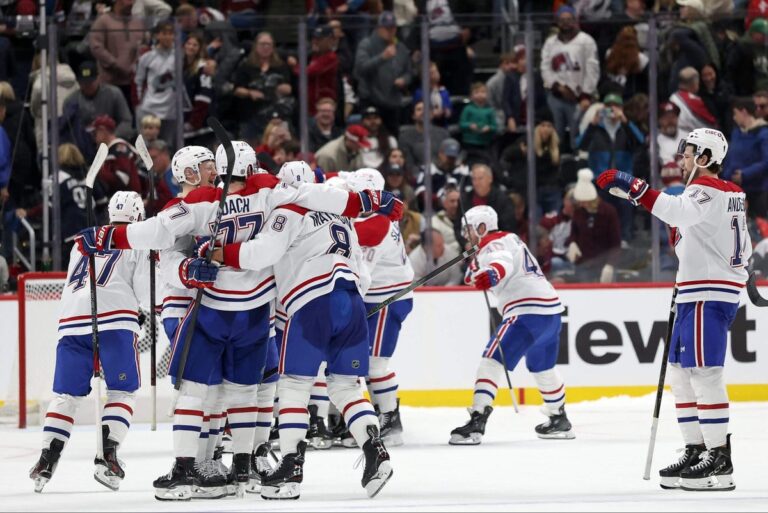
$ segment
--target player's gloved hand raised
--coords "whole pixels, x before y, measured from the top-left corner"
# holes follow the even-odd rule
[[[487,290],[497,285],[502,277],[497,269],[492,267],[485,267],[477,271],[473,276],[473,283],[476,288],[480,290]]]
[[[179,267],[179,276],[182,283],[188,288],[211,288],[214,284],[218,273],[219,267],[217,263],[213,262],[208,262],[205,258],[188,258],[182,261]]]
[[[395,197],[391,192],[387,191],[370,190],[366,189],[358,193],[361,205],[361,214],[369,214],[375,212],[385,215],[392,221],[396,221],[402,218],[403,210],[403,203]]]
[[[635,177],[628,173],[614,169],[610,169],[601,173],[598,177],[596,181],[599,187],[612,193],[612,194],[617,195],[612,189],[616,188],[628,195],[628,199],[636,206],[638,201],[649,188],[648,184],[643,180]]]
[[[107,225],[103,226],[89,227],[82,230],[76,235],[75,240],[79,252],[84,255],[90,255],[107,250],[111,249],[112,235],[115,228],[114,226]]]

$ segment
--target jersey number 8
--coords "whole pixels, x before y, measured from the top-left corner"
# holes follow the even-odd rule
[[[327,254],[338,254],[348,258],[351,254],[350,247],[350,241],[349,234],[346,228],[340,225],[332,224],[330,228],[331,237],[334,243],[327,252]]]

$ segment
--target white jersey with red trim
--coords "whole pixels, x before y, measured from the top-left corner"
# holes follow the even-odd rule
[[[311,211],[292,205],[285,205],[276,209],[269,218],[261,232],[252,240],[245,243],[224,248],[225,262],[242,268],[257,269],[273,266],[277,287],[278,300],[284,307],[288,318],[310,301],[331,292],[338,280],[354,281],[362,296],[370,284],[370,277],[362,260],[362,254],[352,222],[349,218],[334,214]]]
[[[486,236],[479,243],[480,248],[477,254],[477,265],[478,269],[493,267],[499,274],[500,282],[490,290],[497,298],[497,308],[504,318],[525,314],[555,315],[563,312],[564,308],[554,288],[544,276],[538,263],[526,246],[515,234],[499,231]]]
[[[265,220],[277,206],[292,203],[340,214],[345,212],[351,194],[332,187],[320,184],[305,184],[297,188],[287,186],[271,175],[260,174],[249,177],[243,189],[229,193],[219,227],[217,240],[224,240],[226,245],[250,240],[260,231]],[[209,236],[214,225],[222,190],[218,188],[200,188],[191,192],[180,202],[159,213],[156,217],[127,226],[124,232],[116,231],[113,237],[119,248],[127,244],[130,248],[172,248],[179,237],[188,235]],[[275,281],[271,269],[267,267],[257,271],[225,267],[220,269],[214,286],[203,291],[202,304],[215,309],[229,311],[252,309],[267,303],[275,297]]]
[[[285,327],[288,317],[285,307],[276,298],[275,303],[275,328],[278,330],[284,331]]]
[[[379,303],[410,285],[414,277],[414,272],[407,255],[398,223],[390,221],[385,215],[376,214],[367,218],[359,219],[354,222],[355,230],[362,249],[364,262],[367,267],[371,277],[371,284],[363,299],[367,303]],[[414,297],[412,291],[400,298],[404,300]]]
[[[159,258],[159,279],[161,290],[160,298],[162,302],[161,320],[175,318],[183,318],[196,293],[196,289],[186,288],[181,282],[179,275],[179,266],[184,258],[191,256],[194,248],[194,239],[191,235],[178,238],[171,248],[160,251]],[[163,210],[167,209],[181,202],[182,198],[174,198],[166,204]]]
[[[148,309],[150,304],[149,271],[149,252],[144,250],[110,250],[95,254],[95,274],[97,286],[97,314],[99,331],[123,329],[139,333],[140,329],[138,318],[139,303]],[[60,299],[58,333],[59,337],[74,335],[84,335],[92,333],[91,308],[91,296],[88,257],[81,255],[76,246],[71,249],[66,282]]]
[[[675,250],[680,263],[676,278],[678,290],[676,302],[719,301],[737,304],[748,276],[746,268],[752,253],[752,246],[746,223],[746,197],[741,188],[730,182],[714,177],[702,177],[693,180],[681,196],[673,196],[649,189],[639,201],[655,216],[676,229],[674,238]]]

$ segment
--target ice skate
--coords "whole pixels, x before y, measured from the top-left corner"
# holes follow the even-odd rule
[[[305,441],[300,441],[297,447],[297,452],[284,455],[279,466],[262,480],[261,495],[262,499],[275,500],[281,500],[298,499],[300,496],[300,486],[303,480],[303,471],[304,457],[307,445]]]
[[[192,485],[192,499],[218,499],[227,495],[227,484],[226,479],[221,473],[218,466],[218,462],[211,459],[195,463],[193,468]]]
[[[122,462],[117,457],[117,448],[119,444],[115,441],[108,438],[109,430],[109,426],[102,426],[103,432],[103,459],[95,458],[94,461],[95,466],[94,475],[95,480],[101,484],[114,491],[118,490],[121,482],[125,475]]]
[[[189,501],[192,497],[192,490],[194,470],[194,458],[188,457],[180,457],[175,460],[174,465],[169,473],[155,480],[153,484],[155,491],[155,498],[162,501]]]
[[[542,439],[575,439],[575,434],[565,412],[564,406],[561,406],[555,414],[549,414],[549,419],[545,422],[536,426],[535,429],[538,437]]]
[[[492,406],[486,406],[482,413],[469,409],[470,419],[466,424],[451,431],[451,437],[449,441],[449,445],[480,445],[484,433],[486,424],[489,417],[493,410]]]
[[[659,470],[661,488],[666,489],[676,489],[680,488],[680,476],[681,472],[697,462],[701,453],[707,450],[703,444],[687,444],[683,453],[678,460],[665,468]]]
[[[731,459],[731,453],[730,434],[728,434],[726,445],[707,450],[699,455],[700,461],[682,470],[680,474],[681,480],[681,489],[688,491],[729,491],[735,489],[735,483],[732,476],[733,466]]]
[[[331,433],[326,427],[324,419],[317,415],[317,405],[309,405],[308,408],[310,417],[308,433],[307,434],[308,448],[323,450],[332,448],[333,444],[333,437]]]
[[[389,447],[403,445],[402,432],[402,427],[399,410],[399,399],[396,408],[392,412],[379,413],[379,423],[381,427],[381,438]]]
[[[246,490],[250,480],[250,465],[251,453],[237,453],[233,455],[232,468],[231,466],[230,473],[234,476],[235,484],[235,493],[237,497],[241,498],[245,496]]]
[[[250,473],[248,485],[246,487],[246,492],[251,493],[260,493],[262,482],[266,475],[273,470],[269,460],[270,444],[266,442],[257,447],[255,452],[251,453]]]
[[[365,460],[365,465],[361,483],[370,499],[376,496],[392,476],[393,472],[390,461],[390,457],[384,444],[379,435],[379,431],[376,426],[368,425],[367,430],[369,438],[363,445],[363,456]]]
[[[49,448],[43,449],[38,461],[30,470],[29,476],[34,482],[34,488],[36,493],[41,493],[44,487],[54,474],[64,446],[64,442],[57,439],[53,439],[50,444]]]

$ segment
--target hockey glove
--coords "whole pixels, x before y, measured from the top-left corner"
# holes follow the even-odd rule
[[[473,282],[475,287],[480,290],[487,290],[497,285],[503,276],[496,267],[487,267],[481,269],[473,275]]]
[[[211,237],[207,236],[205,237],[195,237],[195,253],[198,257],[203,258],[207,258],[207,254],[211,245]]]
[[[644,195],[649,188],[648,184],[643,180],[635,177],[627,173],[614,169],[610,169],[603,172],[599,175],[596,181],[599,187],[610,192],[610,188],[618,188],[629,196],[629,200],[633,205],[637,206],[640,198]]]
[[[182,283],[188,288],[210,288],[214,285],[217,275],[219,269],[217,263],[210,263],[202,258],[187,258],[180,263],[179,270],[179,276]]]
[[[76,243],[80,253],[86,256],[111,249],[112,236],[115,227],[107,225],[86,228],[80,231],[75,238]]]

